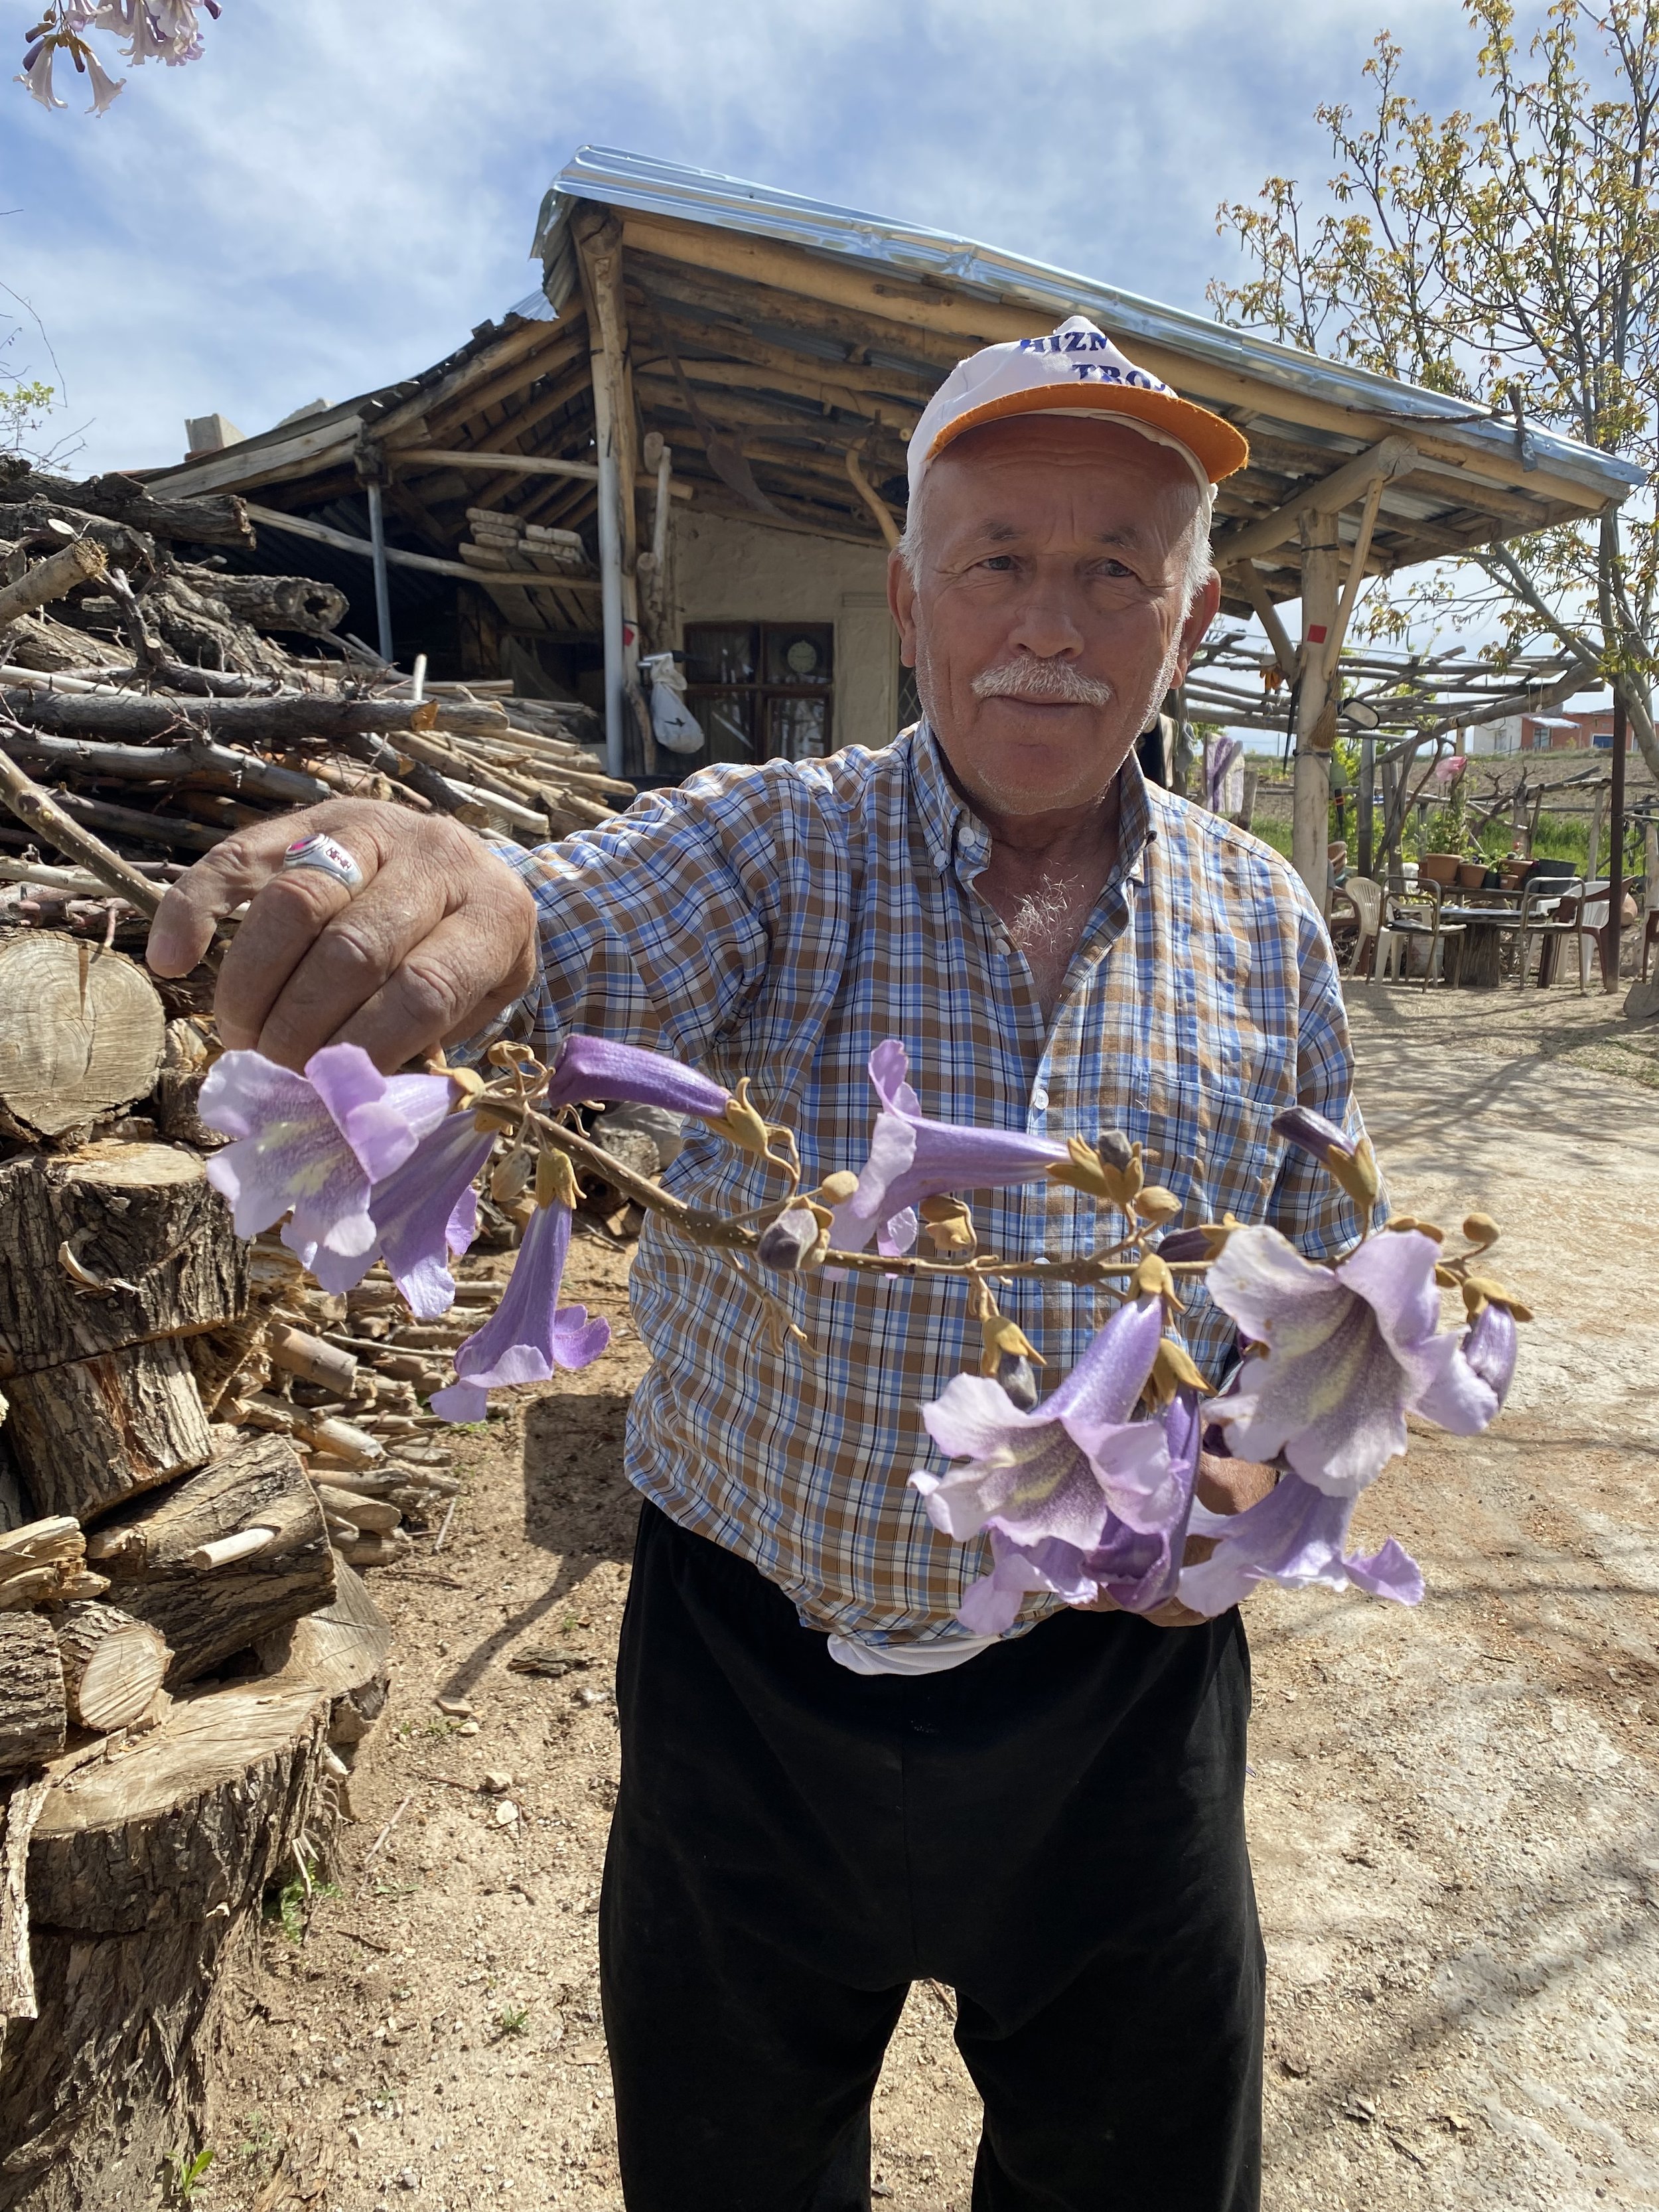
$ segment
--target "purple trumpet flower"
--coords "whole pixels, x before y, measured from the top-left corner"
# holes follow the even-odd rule
[[[1371,1237],[1334,1269],[1307,1261],[1276,1230],[1258,1226],[1235,1231],[1206,1275],[1206,1287],[1217,1305],[1236,1321],[1254,1347],[1232,1392],[1207,1404],[1205,1417],[1226,1427],[1228,1449],[1238,1458],[1272,1462],[1282,1455],[1293,1473],[1331,1496],[1352,1496],[1376,1479],[1389,1459],[1406,1451],[1406,1413],[1415,1412],[1456,1434],[1484,1431],[1499,1410],[1506,1385],[1501,1324],[1490,1324],[1477,1350],[1485,1374],[1466,1355],[1464,1333],[1440,1328],[1436,1243],[1414,1230]]]
[[[1516,1323],[1513,1314],[1507,1305],[1490,1301],[1483,1305],[1463,1337],[1463,1356],[1476,1376],[1493,1391],[1500,1408],[1507,1396],[1516,1360],[1518,1344]]]
[[[941,1477],[921,1470],[910,1477],[934,1525],[960,1542],[989,1531],[994,1568],[968,1595],[958,1618],[978,1633],[1000,1633],[1012,1624],[1025,1591],[1046,1589],[1076,1604],[1107,1593],[1137,1611],[1162,1601],[1172,1589],[1198,1460],[1196,1394],[1182,1394],[1161,1420],[1130,1419],[1151,1372],[1164,1328],[1161,1300],[1152,1296],[1127,1304],[1110,1317],[1066,1379],[1036,1412],[1022,1412],[994,1380],[958,1375],[922,1416],[940,1449],[969,1463]]]
[[[715,1121],[723,1118],[731,1096],[723,1086],[666,1055],[592,1036],[574,1035],[566,1039],[551,1073],[545,1101],[549,1112],[582,1100],[648,1104]]]
[[[417,1319],[434,1320],[449,1309],[456,1292],[447,1259],[468,1249],[477,1232],[476,1178],[488,1161],[495,1139],[490,1131],[478,1132],[470,1112],[451,1112],[436,1130],[423,1139],[404,1163],[369,1190],[368,1209],[377,1235],[368,1249],[348,1259],[319,1249],[312,1267],[324,1290],[342,1294],[360,1282],[377,1257],[381,1255],[407,1304]]]
[[[1288,1474],[1267,1497],[1237,1516],[1220,1516],[1197,1506],[1193,1514],[1192,1532],[1218,1539],[1211,1558],[1181,1572],[1178,1598],[1195,1611],[1212,1618],[1240,1601],[1255,1583],[1265,1581],[1293,1589],[1316,1584],[1340,1590],[1351,1587],[1406,1605],[1416,1605],[1424,1595],[1423,1576],[1416,1564],[1393,1537],[1370,1557],[1348,1557],[1345,1549],[1354,1507],[1353,1498],[1331,1494]]]
[[[490,1320],[459,1346],[454,1357],[458,1381],[432,1395],[431,1409],[450,1422],[469,1423],[484,1419],[490,1389],[548,1380],[556,1369],[578,1370],[597,1359],[610,1343],[610,1324],[601,1316],[590,1320],[584,1307],[557,1308],[557,1300],[573,1219],[568,1207],[557,1203],[537,1208],[526,1229],[506,1291]]]
[[[908,1057],[902,1042],[890,1038],[877,1047],[868,1060],[869,1074],[881,1102],[868,1157],[852,1198],[835,1210],[830,1243],[842,1250],[862,1250],[875,1235],[879,1252],[887,1256],[907,1250],[917,1236],[914,1206],[923,1199],[948,1193],[1004,1187],[1043,1178],[1050,1167],[1068,1159],[1066,1147],[1016,1132],[963,1127],[921,1116],[917,1095],[908,1081]]]
[[[237,1139],[208,1161],[209,1180],[232,1203],[235,1231],[245,1237],[264,1231],[292,1208],[282,1240],[312,1269],[322,1255],[349,1261],[374,1249],[377,1231],[368,1208],[370,1186],[392,1175],[448,1115],[454,1091],[447,1076],[382,1076],[360,1046],[343,1044],[325,1048],[312,1057],[301,1076],[250,1050],[226,1053],[213,1065],[202,1085],[198,1110],[208,1125]]]

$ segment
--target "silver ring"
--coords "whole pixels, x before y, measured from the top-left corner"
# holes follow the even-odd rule
[[[282,871],[315,869],[325,874],[354,894],[362,889],[366,879],[362,870],[349,851],[337,840],[324,833],[316,833],[292,842],[286,849],[281,865]]]

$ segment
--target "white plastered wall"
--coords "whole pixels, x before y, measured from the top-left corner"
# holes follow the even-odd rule
[[[834,745],[884,745],[896,734],[898,689],[897,640],[885,597],[886,550],[811,536],[692,509],[676,514],[675,577],[680,623],[713,621],[810,622],[835,623]]]

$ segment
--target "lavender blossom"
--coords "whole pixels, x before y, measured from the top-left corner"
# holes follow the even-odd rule
[[[1488,1300],[1480,1309],[1463,1337],[1463,1356],[1474,1374],[1494,1393],[1500,1408],[1505,1401],[1513,1376],[1518,1349],[1516,1317],[1506,1304]]]
[[[910,1477],[934,1525],[960,1542],[988,1531],[992,1538],[994,1571],[969,1592],[958,1618],[979,1633],[999,1633],[1013,1623],[1024,1593],[1045,1589],[1075,1604],[1105,1595],[1137,1611],[1161,1603],[1173,1588],[1198,1460],[1197,1394],[1182,1392],[1161,1420],[1130,1419],[1153,1368],[1164,1328],[1162,1301],[1151,1296],[1126,1304],[1111,1316],[1071,1374],[1036,1412],[1023,1412],[995,1380],[959,1375],[922,1413],[928,1431],[942,1451],[968,1462],[941,1477],[920,1470]]]
[[[902,1042],[891,1038],[878,1045],[869,1058],[869,1074],[881,1102],[867,1159],[852,1198],[836,1208],[830,1242],[840,1250],[862,1250],[875,1235],[879,1252],[890,1255],[908,1249],[917,1234],[914,1206],[923,1199],[945,1193],[999,1188],[1040,1179],[1068,1157],[1066,1147],[1016,1132],[963,1127],[921,1116],[917,1095],[908,1081],[908,1057]]]
[[[103,115],[125,88],[126,80],[112,78],[91,46],[83,46],[82,56],[93,97],[93,104],[87,112]]]
[[[433,1321],[447,1311],[455,1297],[455,1285],[447,1261],[468,1249],[477,1232],[477,1194],[473,1183],[489,1157],[495,1136],[477,1130],[470,1112],[451,1112],[435,1131],[424,1138],[406,1161],[369,1190],[368,1210],[377,1234],[369,1249],[348,1259],[319,1250],[312,1267],[324,1290],[337,1295],[354,1288],[380,1256],[416,1317]]]
[[[391,1176],[448,1114],[453,1091],[446,1076],[381,1076],[361,1047],[345,1044],[323,1048],[300,1076],[252,1051],[227,1052],[210,1068],[201,1089],[198,1109],[206,1124],[236,1139],[208,1161],[208,1178],[232,1204],[236,1233],[246,1237],[263,1232],[292,1208],[282,1240],[310,1268],[324,1253],[348,1261],[373,1249],[377,1231],[368,1207],[370,1185]]]
[[[496,1310],[481,1328],[460,1345],[455,1355],[457,1382],[432,1395],[430,1408],[448,1421],[467,1423],[484,1419],[490,1389],[549,1380],[556,1369],[574,1370],[587,1366],[605,1351],[610,1340],[610,1323],[600,1316],[590,1320],[584,1307],[557,1308],[557,1300],[573,1218],[567,1205],[538,1206],[525,1232],[508,1285]]]
[[[52,80],[53,65],[58,50],[58,41],[44,38],[36,40],[25,53],[21,73],[14,81],[24,84],[35,100],[50,109],[64,109],[68,104],[55,95]]]
[[[1370,1238],[1334,1269],[1307,1261],[1276,1230],[1259,1226],[1236,1231],[1206,1275],[1210,1296],[1238,1325],[1254,1348],[1233,1392],[1206,1407],[1206,1418],[1224,1425],[1232,1455],[1261,1462],[1284,1459],[1306,1481],[1332,1496],[1351,1496],[1375,1480],[1389,1460],[1406,1450],[1406,1413],[1414,1411],[1457,1435],[1485,1430],[1500,1408],[1501,1390],[1467,1358],[1462,1332],[1440,1329],[1436,1243],[1415,1230]],[[1496,1373],[1501,1329],[1492,1324],[1479,1355]]]
[[[1197,1612],[1212,1618],[1240,1601],[1257,1583],[1267,1581],[1291,1589],[1317,1584],[1337,1590],[1352,1587],[1405,1605],[1417,1605],[1424,1593],[1423,1576],[1415,1563],[1392,1537],[1370,1557],[1348,1557],[1345,1549],[1354,1507],[1353,1498],[1331,1494],[1288,1474],[1265,1498],[1236,1516],[1221,1516],[1194,1507],[1191,1532],[1218,1539],[1211,1558],[1181,1572],[1178,1587],[1179,1600]]]
[[[723,1087],[669,1056],[596,1036],[575,1034],[564,1042],[552,1071],[544,1102],[550,1113],[580,1101],[627,1102],[651,1105],[718,1122],[725,1115],[731,1096]]]

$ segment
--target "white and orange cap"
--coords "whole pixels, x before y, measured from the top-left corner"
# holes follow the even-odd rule
[[[927,469],[957,437],[983,424],[1029,412],[1118,420],[1143,436],[1180,453],[1208,498],[1213,486],[1246,465],[1249,456],[1246,438],[1223,417],[1187,399],[1133,362],[1097,326],[1079,314],[1063,322],[1051,335],[990,345],[960,362],[927,404],[908,445],[909,498],[913,507]]]

